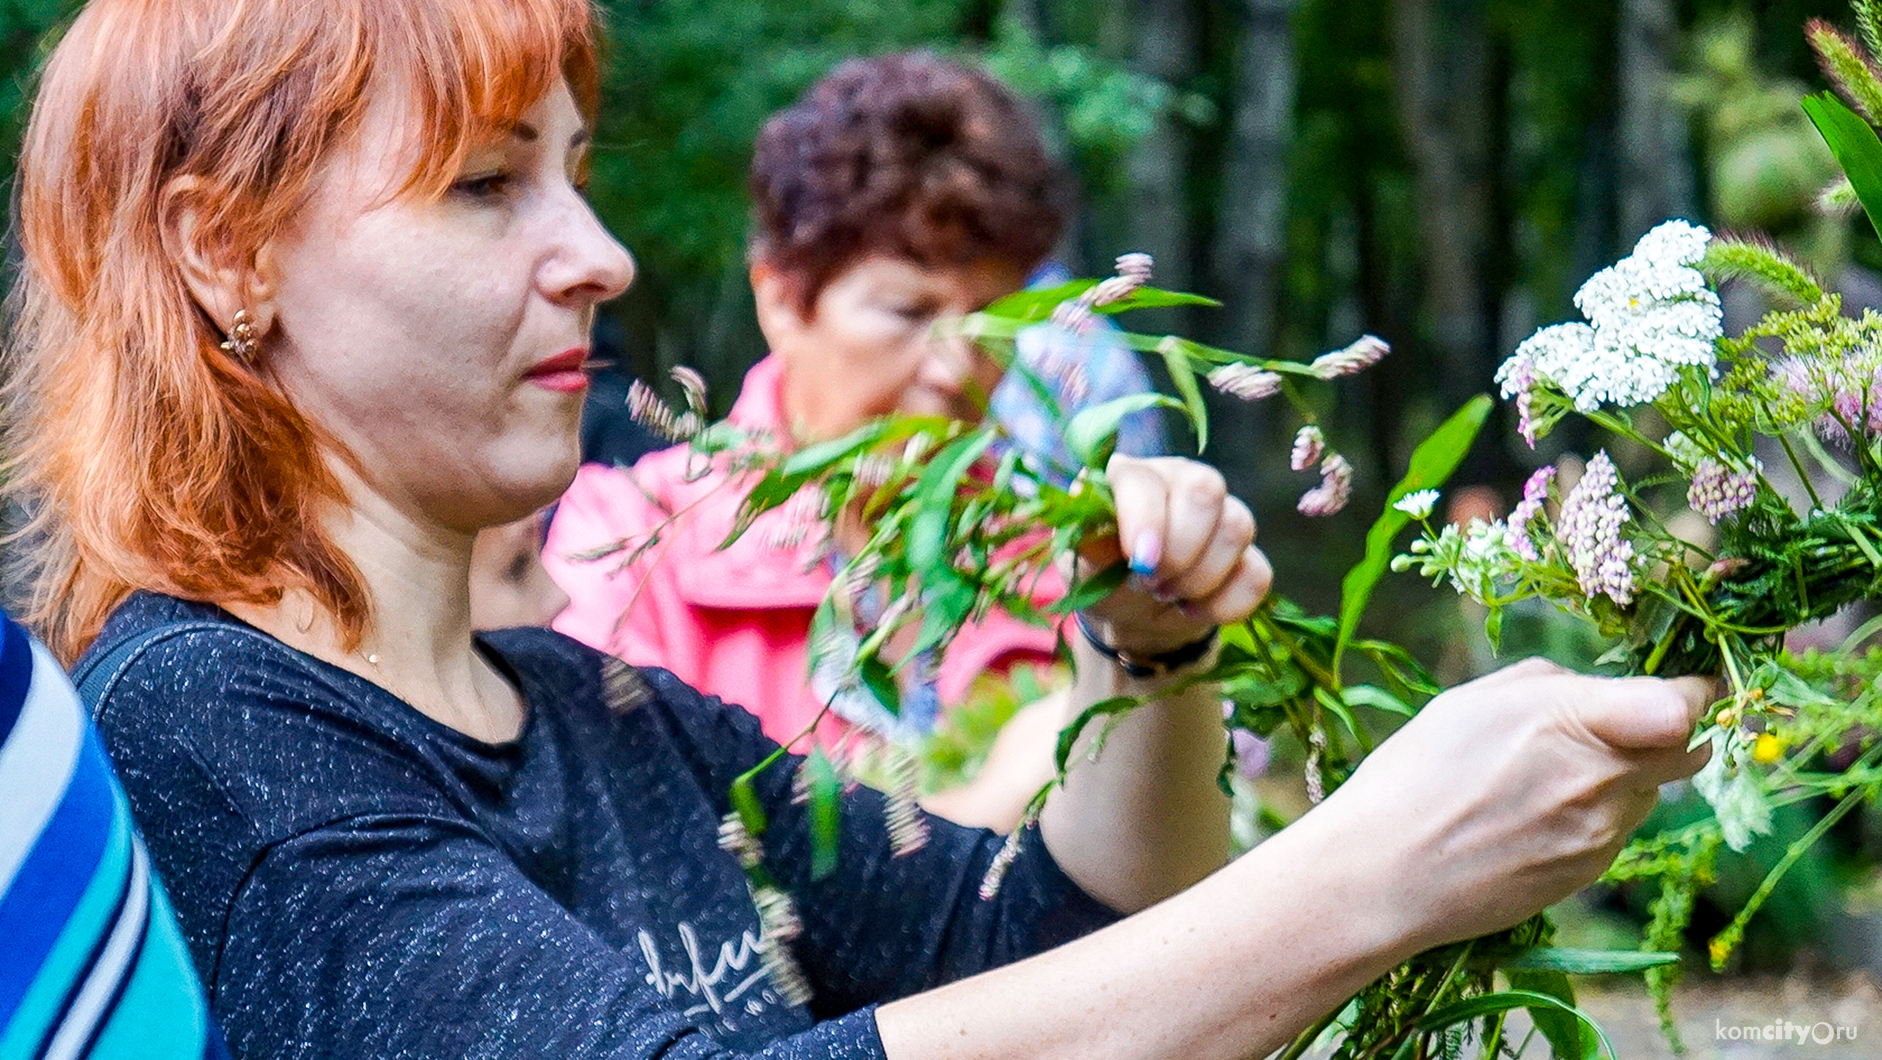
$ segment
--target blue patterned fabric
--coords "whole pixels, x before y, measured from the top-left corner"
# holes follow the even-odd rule
[[[1153,390],[1152,382],[1133,351],[1123,341],[1116,326],[1102,316],[1092,330],[1084,336],[1045,322],[1021,331],[1016,340],[1017,369],[1010,371],[990,397],[989,414],[1011,434],[1036,467],[1063,484],[1079,467],[1066,448],[1056,425],[1083,409],[1121,397]],[[1126,417],[1119,429],[1117,452],[1134,456],[1158,456],[1168,449],[1159,412],[1150,409]],[[1048,264],[1029,279],[1029,289],[1049,288],[1071,281],[1071,274],[1060,265]],[[1026,377],[1030,375],[1046,385],[1050,400]]]
[[[72,686],[50,655],[15,624],[0,615],[0,1060],[133,1057],[166,1060],[226,1057],[165,893],[152,874],[145,848],[133,829],[124,796]]]

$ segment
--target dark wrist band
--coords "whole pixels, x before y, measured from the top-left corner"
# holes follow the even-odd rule
[[[1220,627],[1212,627],[1195,641],[1170,650],[1149,655],[1141,655],[1121,650],[1101,640],[1087,620],[1083,612],[1077,612],[1074,616],[1080,632],[1091,647],[1132,678],[1143,679],[1160,677],[1205,660],[1217,644]]]

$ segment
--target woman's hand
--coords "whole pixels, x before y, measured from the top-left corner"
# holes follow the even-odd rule
[[[1267,1055],[1377,977],[1425,948],[1510,926],[1595,878],[1649,807],[1659,783],[1695,772],[1705,755],[1684,750],[1691,729],[1711,696],[1704,680],[1604,679],[1573,675],[1545,663],[1528,661],[1447,692],[1387,741],[1325,802],[1221,872],[1113,927],[1038,957],[881,1007],[877,1018],[887,1054],[895,1060],[958,1056],[1052,1058],[1101,1055],[1129,1060],[1222,1060]]]
[[[1346,829],[1357,871],[1388,873],[1405,882],[1397,891],[1405,924],[1421,949],[1506,928],[1596,879],[1654,804],[1660,784],[1691,775],[1705,763],[1707,750],[1686,750],[1694,725],[1714,698],[1712,683],[1701,679],[1603,678],[1574,674],[1541,660],[1528,660],[1445,692],[1366,758],[1353,776],[1310,816],[1332,816],[1322,823]]]
[[[1097,727],[1090,728],[1074,748],[1067,780],[1048,802],[1040,818],[1045,840],[1062,869],[1090,893],[1120,910],[1140,909],[1163,899],[1221,867],[1228,857],[1228,804],[1215,782],[1225,752],[1219,693],[1207,686],[1185,686],[1121,663],[1129,659],[1147,662],[1203,641],[1216,626],[1239,621],[1251,613],[1268,591],[1272,569],[1253,541],[1255,521],[1245,505],[1229,496],[1220,473],[1190,460],[1113,457],[1107,468],[1121,537],[1084,550],[1081,560],[1102,565],[1121,559],[1118,540],[1128,548],[1134,572],[1126,584],[1084,614],[1093,640],[1071,636],[1075,678],[1057,725],[1064,726],[1093,705],[1122,696],[1149,700],[1143,708],[1107,726],[1102,754],[1087,761]]]
[[[1245,619],[1266,596],[1273,574],[1266,557],[1253,544],[1256,521],[1246,505],[1228,494],[1222,475],[1210,467],[1188,459],[1113,457],[1105,469],[1115,500],[1120,538],[1084,556],[1089,562],[1114,562],[1125,549],[1134,575],[1118,590],[1087,613],[1109,646],[1133,655],[1154,655],[1194,643],[1213,627]]]

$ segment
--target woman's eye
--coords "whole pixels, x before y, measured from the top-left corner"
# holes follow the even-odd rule
[[[473,175],[461,178],[451,185],[452,193],[476,200],[486,200],[500,197],[509,189],[512,179],[511,173],[503,172],[493,172]]]

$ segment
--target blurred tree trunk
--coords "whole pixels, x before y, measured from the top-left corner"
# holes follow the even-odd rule
[[[1074,203],[1065,229],[1051,255],[1052,259],[1065,266],[1077,276],[1095,273],[1089,262],[1091,235],[1089,221],[1090,205],[1081,194],[1080,201]],[[1047,52],[1061,42],[1047,0],[1007,0],[1001,11],[1001,17],[1017,27]],[[1043,135],[1052,151],[1066,166],[1069,179],[1076,181],[1082,176],[1075,162],[1063,112],[1050,100],[1034,99]]]
[[[1214,323],[1219,344],[1239,352],[1270,356],[1274,353],[1277,303],[1285,258],[1289,152],[1298,74],[1292,20],[1299,0],[1240,0],[1235,7],[1241,23],[1222,168],[1221,206],[1215,234],[1210,293],[1226,303]],[[1280,470],[1274,458],[1262,462],[1257,446],[1220,445],[1210,455],[1240,492],[1251,493],[1260,477]],[[1217,397],[1209,404],[1218,439],[1266,437],[1262,405]]]
[[[1239,7],[1244,20],[1238,52],[1222,187],[1222,204],[1213,257],[1214,293],[1226,300],[1222,335],[1225,345],[1239,351],[1268,355],[1273,343],[1275,306],[1285,251],[1288,153],[1297,78],[1291,19],[1298,0],[1241,0]]]
[[[1197,247],[1190,211],[1188,180],[1192,159],[1192,141],[1179,116],[1167,111],[1157,117],[1153,130],[1138,143],[1126,163],[1125,250],[1151,252],[1156,262],[1155,284],[1168,289],[1195,290]],[[1131,33],[1134,69],[1180,91],[1186,90],[1201,67],[1201,19],[1194,0],[1121,0],[1116,10]],[[1142,313],[1132,326],[1142,330],[1194,334],[1193,314],[1179,308]],[[1172,444],[1180,451],[1191,442],[1184,440],[1184,430],[1172,423]],[[1165,388],[1160,362],[1149,366]]]
[[[1481,388],[1487,378],[1496,327],[1485,311],[1486,255],[1492,244],[1491,224],[1496,178],[1491,128],[1492,92],[1501,88],[1489,84],[1490,51],[1482,0],[1394,0],[1393,58],[1401,131],[1414,173],[1414,190],[1423,259],[1423,316],[1441,372],[1439,385],[1447,405],[1454,405]]]
[[[1181,290],[1194,288],[1195,239],[1189,209],[1186,180],[1191,152],[1189,138],[1177,115],[1165,112],[1131,154],[1127,164],[1126,182],[1130,196],[1127,223],[1128,249],[1147,251],[1155,256],[1158,285]],[[1200,21],[1193,0],[1122,0],[1134,38],[1134,66],[1139,72],[1158,79],[1179,91],[1187,88],[1199,69]],[[1177,314],[1165,314],[1165,326],[1181,327]]]
[[[1677,55],[1678,20],[1675,0],[1620,0],[1618,15],[1619,162],[1618,185],[1619,236],[1627,245],[1667,217],[1689,215],[1693,207],[1693,186],[1684,111],[1673,101],[1671,91]]]

